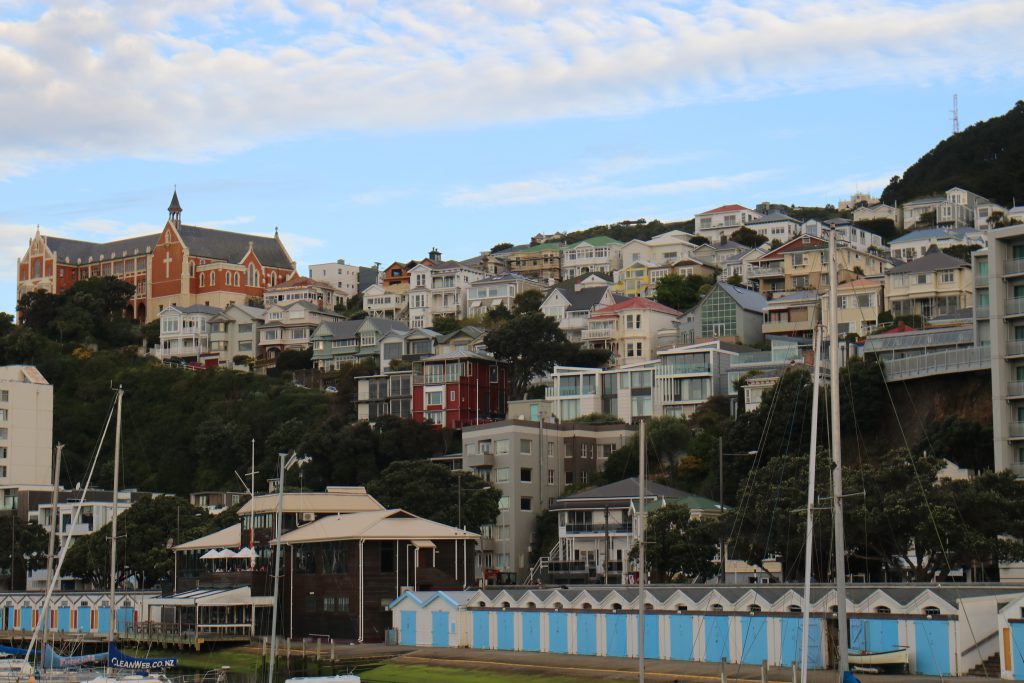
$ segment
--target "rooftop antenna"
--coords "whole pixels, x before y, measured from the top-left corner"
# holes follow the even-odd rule
[[[958,113],[958,95],[954,93],[953,98],[952,121],[954,135],[959,133],[960,129]]]

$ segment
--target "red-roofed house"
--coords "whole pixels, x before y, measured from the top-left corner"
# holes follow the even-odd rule
[[[720,244],[726,242],[731,234],[748,223],[763,217],[761,213],[737,204],[723,206],[695,215],[695,231],[698,236],[704,237],[714,244]]]
[[[613,356],[612,362],[616,365],[655,358],[656,340],[659,332],[672,329],[674,322],[682,315],[679,311],[646,298],[637,297],[595,310],[591,313],[587,327],[582,334],[582,341],[590,347],[611,349]]]

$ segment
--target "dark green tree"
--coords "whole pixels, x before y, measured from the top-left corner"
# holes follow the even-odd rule
[[[24,590],[26,571],[45,567],[48,539],[46,530],[35,522],[25,523],[13,509],[0,516],[0,577],[6,577],[8,590]]]
[[[513,301],[513,314],[518,315],[533,312],[538,312],[545,298],[545,293],[541,290],[526,290],[516,295]]]
[[[510,364],[510,392],[513,397],[523,397],[534,378],[552,369],[566,343],[566,339],[556,320],[539,312],[530,312],[515,316],[499,327],[491,330],[484,337],[485,346],[496,358]]]
[[[690,239],[691,244],[698,245],[709,244],[711,240],[701,235],[696,235]]]
[[[930,423],[914,450],[918,452],[926,452],[930,455],[948,460],[962,467],[975,470],[994,470],[993,430],[991,425],[986,425],[957,416],[951,415],[936,423]]]
[[[694,275],[688,276],[669,274],[659,280],[655,290],[655,300],[664,305],[682,312],[691,308],[700,300],[700,290],[707,282],[699,276]]]
[[[647,419],[647,460],[649,476],[667,476],[673,471],[677,462],[687,451],[692,433],[687,421],[679,418],[665,416]],[[639,475],[639,435],[637,434],[625,445],[611,454],[605,464],[604,471],[598,475],[601,483],[610,483]]]
[[[495,253],[503,251],[512,248],[514,245],[508,242],[501,242],[495,245],[490,249],[491,253]]]
[[[388,508],[399,508],[434,521],[456,527],[461,517],[461,524],[471,531],[479,531],[481,525],[493,523],[499,513],[498,502],[501,496],[499,491],[488,486],[485,481],[474,475],[466,473],[459,474],[444,466],[425,460],[405,460],[392,463],[376,478],[367,484],[367,491]]]
[[[718,546],[718,521],[692,520],[690,509],[683,504],[670,504],[650,512],[647,518],[646,540],[647,544],[646,557],[647,569],[655,582],[694,582],[714,576],[718,570],[715,560]],[[638,550],[635,546],[631,553],[631,558],[637,560]]]
[[[730,240],[751,248],[759,246],[768,242],[768,238],[745,226],[743,226],[732,233],[729,237]]]

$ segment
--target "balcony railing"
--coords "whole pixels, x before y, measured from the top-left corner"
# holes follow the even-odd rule
[[[1024,259],[1007,259],[1004,264],[1006,275],[1015,275],[1024,273]]]
[[[601,523],[581,523],[579,524],[567,524],[564,531],[568,534],[588,534],[593,533],[597,534],[612,533],[631,533],[633,528],[632,523],[599,524]]]
[[[656,366],[656,375],[660,377],[679,375],[698,374],[707,374],[711,372],[710,364],[704,363],[683,364],[675,363],[665,363]]]
[[[979,319],[988,319],[990,316],[990,306],[975,306],[975,317]]]
[[[1013,340],[1006,343],[1006,355],[1011,356],[1024,355],[1024,340]]]
[[[1005,315],[1024,315],[1024,297],[1018,297],[1016,298],[1011,298],[1006,300],[1005,305]]]
[[[586,340],[605,339],[612,338],[615,334],[615,328],[590,328],[582,331],[582,339]]]
[[[750,272],[751,277],[768,276],[782,276],[784,273],[783,267],[781,263],[772,263],[774,264],[755,265],[751,267]]]
[[[987,369],[991,367],[991,350],[986,347],[971,348],[941,351],[916,355],[887,361],[885,365],[885,374],[888,381],[904,380],[919,377]]]
[[[1024,397],[1024,381],[1013,381],[1007,383],[1007,397]]]
[[[1009,425],[1009,436],[1012,438],[1024,438],[1024,422],[1011,422]]]

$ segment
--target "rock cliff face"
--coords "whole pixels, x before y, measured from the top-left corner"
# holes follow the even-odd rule
[[[911,447],[920,440],[927,426],[953,416],[987,425],[992,425],[991,375],[987,372],[973,372],[927,378],[888,384],[896,409],[896,414],[888,405],[883,413],[886,417],[879,427],[879,438],[888,439],[893,449],[905,446],[900,429],[901,424]]]

